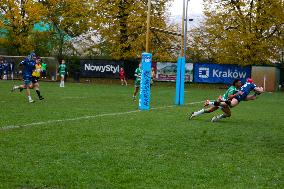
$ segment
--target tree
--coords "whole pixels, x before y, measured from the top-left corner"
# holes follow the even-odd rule
[[[31,0],[2,0],[0,3],[0,27],[2,32],[1,39],[1,45],[7,49],[12,54],[26,54],[35,49],[34,48],[32,38],[31,40],[30,35],[33,31],[34,24],[40,21],[42,13],[42,7],[37,3]]]
[[[65,42],[72,38],[77,36],[89,30],[90,20],[90,11],[91,3],[87,0],[42,0],[39,2],[43,5],[46,12],[43,16],[44,21],[51,25],[52,36],[51,40],[56,51],[57,56],[59,59],[63,58],[63,52],[66,47],[66,43]]]
[[[97,44],[93,44],[94,48],[87,46],[91,43],[85,43],[90,52],[107,56],[117,59],[127,59],[140,57],[145,47],[146,22],[147,14],[147,0],[95,0],[19,0],[15,1],[11,0],[4,0],[0,2],[0,8],[2,15],[0,27],[5,29],[1,32],[6,36],[0,39],[0,42],[6,46],[16,50],[16,54],[22,54],[34,50],[42,54],[55,54],[60,60],[69,50],[70,39],[86,34],[95,34],[98,39]],[[161,60],[172,59],[171,55],[169,50],[173,44],[172,40],[176,41],[175,37],[158,32],[152,31],[150,37],[151,44],[150,44],[154,59]],[[166,3],[173,0],[160,0],[162,1],[153,2],[151,14],[151,26],[157,27],[163,29],[167,27],[166,21],[167,17],[166,12]],[[44,31],[38,31],[34,29],[36,24],[48,25],[48,30]],[[91,41],[94,38],[90,37]]]
[[[98,31],[98,35],[102,38],[101,42],[109,49],[105,52],[110,52],[112,57],[116,59],[127,59],[140,57],[142,52],[145,51],[146,26],[147,10],[147,0],[99,0],[94,3],[93,12],[93,25],[92,27]],[[171,46],[170,37],[165,35],[166,34],[152,32],[150,36],[151,45],[151,52],[153,53],[154,59],[167,59],[171,58],[165,49]],[[166,23],[165,4],[171,0],[163,0],[152,4],[151,19],[151,26],[162,28],[160,29],[166,28]]]
[[[218,0],[208,0],[205,4],[205,21],[202,26],[194,31],[194,42],[193,47],[198,51],[208,56],[207,58],[219,63],[239,64],[243,65],[254,64],[268,64],[268,63],[280,60],[284,45],[283,35],[284,23],[283,24],[284,16],[284,4],[279,0],[232,0],[228,1]]]
[[[0,41],[4,47],[10,49],[10,53],[17,54],[24,54],[34,50],[41,54],[52,53],[51,50],[54,49],[58,57],[62,58],[66,40],[72,37],[77,36],[86,31],[89,30],[90,17],[89,16],[90,4],[89,0],[2,0],[0,3],[0,11],[1,15],[0,20],[0,26],[2,35],[0,35],[1,39]],[[39,24],[48,25],[49,30],[45,31],[39,31],[35,30],[35,24]]]

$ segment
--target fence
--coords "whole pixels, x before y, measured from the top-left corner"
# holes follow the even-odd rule
[[[234,79],[241,79],[243,83],[247,77],[251,77],[254,79],[256,84],[264,87],[266,91],[273,91],[277,90],[281,84],[281,74],[284,69],[273,66],[253,66],[241,67],[237,65],[221,65],[215,64],[193,63],[186,63],[186,81],[198,83],[218,83],[231,84]],[[67,59],[66,61],[70,76],[74,76],[74,79],[79,81],[79,77],[111,78],[118,78],[119,68],[124,67],[127,78],[134,79],[134,70],[138,67],[139,61],[138,59],[118,61],[114,60],[94,59]],[[168,63],[158,62],[157,64],[153,63],[156,73],[156,80],[161,81],[175,81],[176,69],[176,63]],[[26,57],[24,56],[9,56],[1,55],[9,65],[8,74],[8,79],[22,79],[21,71],[17,65]],[[58,62],[56,58],[52,57],[42,57],[43,62],[47,63],[47,79],[53,80],[57,80],[57,74]]]
[[[12,56],[0,55],[0,56],[4,58],[4,62],[5,62],[9,65],[8,68],[8,75],[7,79],[22,79],[21,69],[18,66],[20,62],[26,58],[25,56]],[[47,65],[47,79],[54,80],[56,80],[57,61],[58,60],[53,57],[41,57],[43,62],[45,62]]]

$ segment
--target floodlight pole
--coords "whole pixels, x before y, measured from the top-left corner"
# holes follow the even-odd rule
[[[182,33],[181,39],[182,37],[181,42],[181,46],[180,57],[184,57],[185,54],[184,54],[185,38],[185,28],[184,30],[185,26],[184,27],[185,23],[184,24],[185,17],[185,1],[186,1],[188,0],[183,0],[183,5],[182,20],[182,27],[181,32],[182,30],[181,35]]]
[[[186,54],[186,48],[187,44],[186,46],[187,38],[187,29],[188,15],[188,1],[190,0],[186,0],[186,8],[185,12],[186,10],[185,15],[185,21],[184,19],[185,23],[184,38],[184,57]]]
[[[185,56],[186,52],[187,31],[187,23],[188,19],[187,15],[188,9],[188,1],[190,0],[183,0],[183,7],[182,20],[181,45],[180,55],[178,59],[177,66],[176,86],[176,99],[175,101],[176,105],[183,105],[184,103],[184,91],[185,73],[185,64],[186,60]],[[191,19],[190,19],[191,21],[193,20]],[[186,19],[185,17],[186,14]]]
[[[148,4],[147,19],[147,24],[146,39],[146,52],[149,52],[149,41],[150,27],[150,19],[151,5],[151,0],[148,0]]]

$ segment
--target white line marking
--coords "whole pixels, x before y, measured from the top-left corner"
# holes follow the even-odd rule
[[[111,113],[101,114],[88,116],[84,116],[75,118],[71,118],[54,120],[45,121],[39,122],[29,123],[21,125],[10,125],[1,127],[0,130],[9,130],[26,127],[33,126],[42,125],[44,124],[57,123],[71,121],[75,121],[85,119],[91,119],[100,117],[111,116],[123,115],[140,112],[142,110],[134,110],[132,111],[123,112]],[[170,108],[177,107],[177,105],[168,105],[170,106],[154,107],[149,110],[156,110]],[[203,102],[205,101],[198,101],[200,102],[195,102],[183,104],[185,105],[189,105],[198,104]]]
[[[84,99],[88,97],[77,97],[73,96],[75,97],[62,97],[62,99]]]

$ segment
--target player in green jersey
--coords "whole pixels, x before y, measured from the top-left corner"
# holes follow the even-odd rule
[[[240,88],[242,84],[240,80],[239,79],[235,79],[232,86],[230,86],[223,96],[218,96],[220,97],[216,100],[219,101],[226,101],[226,100],[234,98],[237,94],[238,93],[238,89]],[[190,113],[189,119],[191,119],[194,117],[201,115],[205,113],[210,113],[215,111],[221,107],[215,106],[214,105],[214,101],[212,102],[208,100],[206,100],[204,106],[206,107],[210,105],[212,106],[212,107],[205,109],[204,108],[198,111]],[[224,113],[224,117],[230,117],[231,113],[230,109],[229,107],[221,108],[221,109]]]
[[[58,73],[59,74],[61,78],[60,87],[64,87],[64,79],[66,74],[68,74],[67,69],[67,67],[65,63],[65,60],[62,60],[60,66],[59,64]]]
[[[41,58],[41,60],[42,74],[42,78],[45,78],[46,80],[47,69],[47,65],[44,61],[43,63]]]
[[[264,92],[262,87],[257,87],[256,85],[251,78],[248,78],[246,83],[242,86],[236,96],[231,99],[229,99],[225,101],[215,101],[213,104],[218,107],[222,107],[223,109],[227,109],[232,108],[236,106],[242,101],[254,100],[258,97],[255,96],[259,95]],[[226,115],[224,114],[220,114],[222,115],[214,116],[211,120],[211,122],[215,122],[226,117]],[[256,93],[252,95],[249,95],[252,90],[253,91]]]
[[[135,72],[134,76],[136,77],[134,85],[135,85],[135,87],[133,95],[133,100],[136,101],[136,96],[138,92],[140,87],[141,77],[141,64],[140,62],[139,66],[135,71]]]

